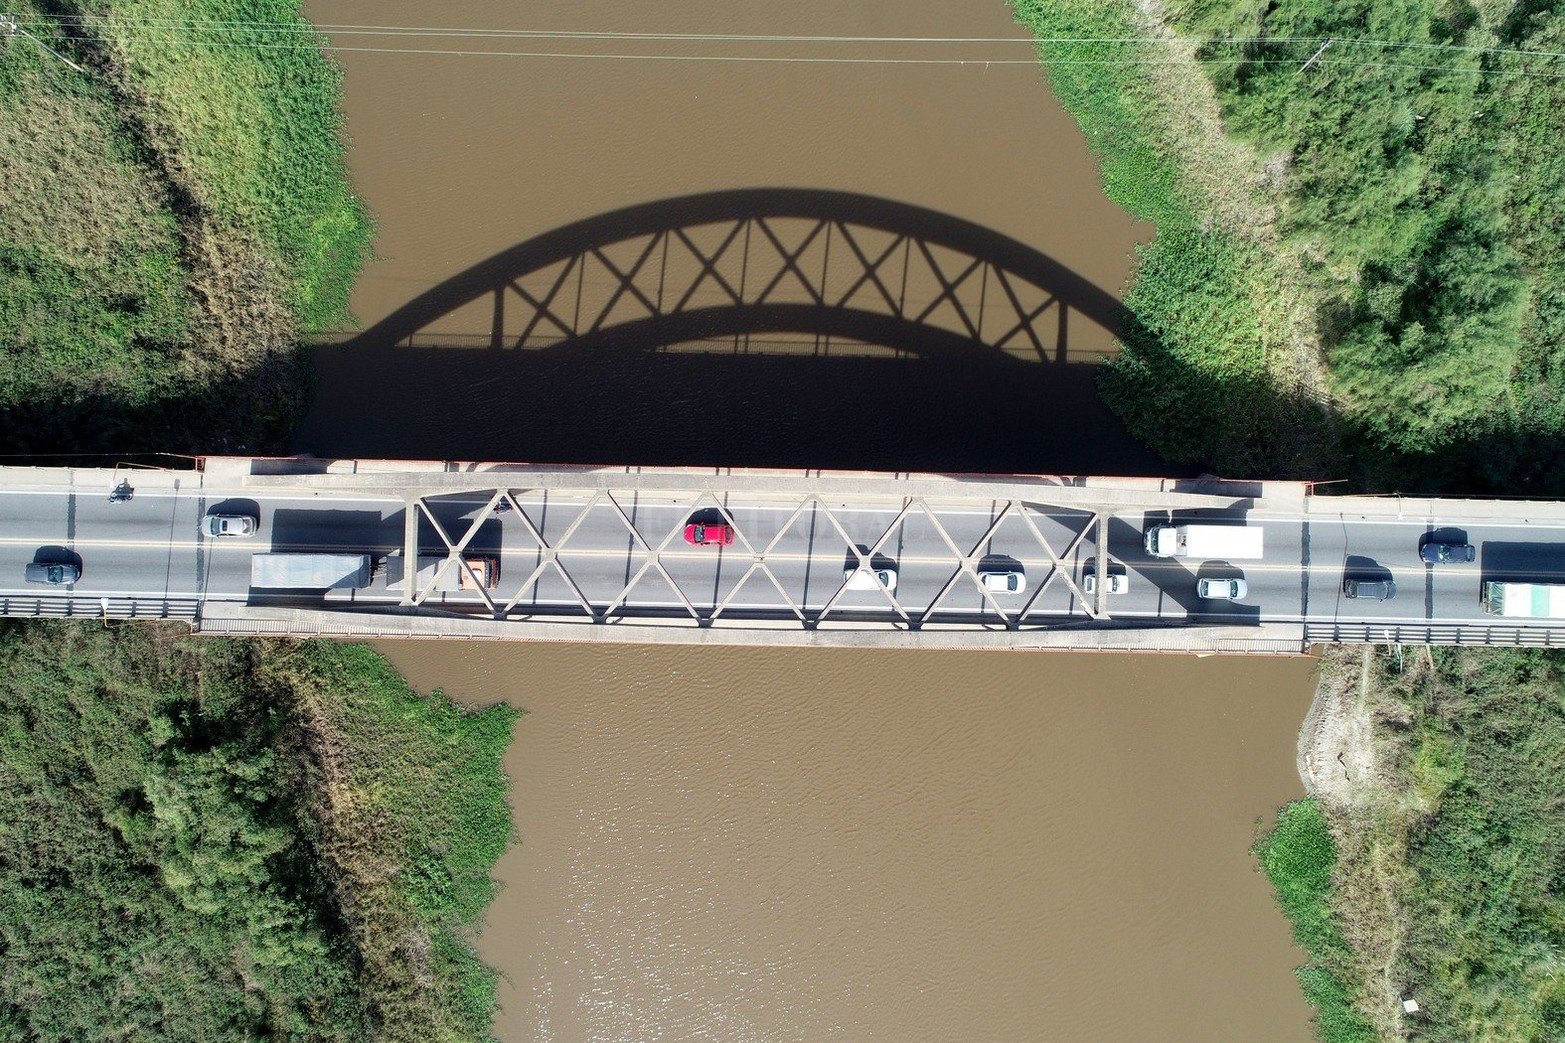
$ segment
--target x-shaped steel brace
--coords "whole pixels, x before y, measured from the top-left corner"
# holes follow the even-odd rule
[[[934,613],[941,602],[954,587],[959,577],[964,575],[970,578],[981,595],[1006,624],[1008,629],[1015,629],[1019,623],[1019,616],[1013,619],[984,586],[975,566],[984,557],[979,551],[986,546],[1012,511],[1018,508],[1016,501],[1008,501],[983,535],[966,555],[961,552],[943,525],[921,498],[919,504],[950,551],[958,560],[959,566],[926,608],[921,619],[927,621]]]
[[[602,618],[570,573],[558,560],[559,549],[567,542],[586,518],[592,507],[596,505],[603,494],[598,492],[583,507],[552,547],[548,541],[518,501],[513,492],[507,490],[505,496],[516,512],[520,522],[539,546],[540,561],[499,613],[502,618],[510,616],[529,588],[534,586],[546,570],[552,567],[569,587],[587,614],[595,621],[601,622]]]
[[[649,545],[627,513],[611,493],[604,492],[603,496],[617,514],[634,540],[649,556],[632,578],[625,584],[620,593],[604,610],[605,616],[627,601],[631,591],[650,569],[660,573],[691,616],[699,624],[703,622],[699,612],[662,563],[661,555],[671,541],[681,534],[686,523],[683,519],[679,520],[655,549]]]
[[[737,539],[751,559],[748,569],[730,589],[726,596],[716,605],[706,620],[707,624],[714,623],[737,595],[752,575],[759,571],[769,580],[787,606],[802,623],[805,619],[805,614],[766,563],[766,558],[796,518],[802,513],[803,505],[796,509],[793,515],[763,551],[757,552],[726,506],[712,490],[705,490],[692,505],[692,512],[701,509],[702,502],[710,502],[734,531]]]
[[[817,495],[812,497],[843,540],[848,549],[858,560],[857,569],[873,574],[873,559],[906,516],[912,505],[913,500],[906,500],[897,515],[880,537],[867,551],[860,551],[859,546],[848,534],[829,507]],[[832,596],[815,617],[812,625],[818,625],[831,611],[847,591],[851,576],[845,578]],[[903,621],[912,629],[913,623],[909,615],[892,592],[877,581],[874,585],[886,598]]]
[[[463,555],[464,550],[480,529],[501,494],[496,492],[482,511],[478,513],[459,543],[454,541],[422,497],[417,502],[417,507],[430,522],[448,551],[447,557],[437,568],[428,586],[415,594],[412,601],[415,606],[422,605],[454,564],[466,573],[492,614],[496,611],[496,604],[481,577],[471,568]],[[410,586],[417,584],[418,560],[416,555],[412,560],[405,563],[406,581]]]
[[[1089,521],[1072,539],[1062,553],[1057,553],[1031,517],[1029,505],[1023,503],[1018,513],[1051,561],[1051,570],[1017,615],[1018,621],[1024,621],[1038,599],[1057,577],[1061,579],[1077,599],[1091,619],[1099,619],[1099,614],[1095,607],[1089,606],[1088,599],[1072,578],[1063,560],[1070,557],[1096,525],[1103,525],[1103,516],[1094,512]]]

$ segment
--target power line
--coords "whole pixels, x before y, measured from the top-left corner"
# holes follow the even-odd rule
[[[67,24],[86,27],[99,25],[135,29],[162,29],[219,33],[244,33],[412,36],[438,38],[549,39],[609,41],[645,41],[678,42],[921,44],[960,45],[991,44],[1044,46],[1118,44],[1180,45],[1197,48],[1219,46],[1320,45],[1330,38],[1335,44],[1556,59],[1565,58],[1565,52],[1492,47],[1423,41],[1404,41],[1350,37],[1288,36],[1205,38],[1160,35],[1105,37],[975,37],[688,33],[393,26],[356,23],[323,23],[264,21],[163,19],[111,16],[104,18],[22,19],[23,24],[45,27]]]
[[[858,56],[796,56],[538,51],[337,45],[317,35],[317,29],[304,24],[256,23],[265,26],[281,27],[300,38],[290,42],[268,43],[239,39],[201,39],[197,34],[215,32],[196,23],[167,22],[159,25],[122,20],[91,23],[105,28],[140,30],[145,41],[212,48],[239,47],[260,50],[315,46],[326,52],[463,57],[504,57],[567,60],[766,64],[963,66],[1038,66],[1038,58],[969,57],[961,58],[917,58]],[[890,37],[781,37],[674,34],[602,34],[515,30],[436,30],[369,27],[396,36],[438,37],[446,33],[492,38],[581,39],[618,42],[626,40],[784,42],[917,42],[957,44],[985,42],[1042,45],[1181,43],[1202,46],[1229,45],[1238,46],[1324,43],[1320,38],[1286,38],[1192,41],[1166,37],[1069,39]],[[1328,59],[1317,51],[1318,64],[1452,74],[1507,75],[1546,79],[1565,78],[1565,74],[1517,69],[1418,64],[1343,57]],[[1044,60],[1050,66],[1162,65],[1167,64],[1297,64],[1298,58],[1261,58],[1240,55],[1231,57],[1149,58],[1123,56],[1084,58],[1051,57]],[[1332,45],[1448,49],[1456,52],[1551,58],[1565,57],[1565,53],[1472,48],[1458,45],[1424,45],[1399,42],[1332,39]],[[99,42],[95,36],[67,35],[53,38],[79,42]],[[223,23],[234,27],[215,31],[232,34],[249,28],[249,23]],[[75,30],[93,27],[83,20],[73,19]],[[26,24],[40,26],[56,24],[34,18]]]
[[[972,58],[902,58],[649,54],[625,53],[470,50],[435,48],[395,48],[342,46],[323,43],[318,46],[325,52],[464,57],[496,57],[616,61],[643,61],[705,63],[850,65],[974,66],[1030,67],[1093,66],[1147,66],[1192,63],[1203,65],[1237,64],[1254,65],[1298,65],[1298,58],[1255,59],[1242,57],[1177,59],[1157,58],[1048,59],[1042,63],[1037,59]],[[1322,57],[1317,64],[1364,68],[1491,76],[1517,76],[1546,79],[1565,79],[1565,73],[1510,69],[1430,65],[1345,58],[1329,59]],[[208,48],[239,46],[254,50],[283,50],[308,45],[304,40],[296,44],[265,44],[237,41],[219,42],[171,37],[161,42]],[[98,42],[93,37],[69,36],[60,39],[82,42]]]

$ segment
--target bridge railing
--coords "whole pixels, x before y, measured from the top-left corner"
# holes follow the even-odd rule
[[[105,597],[82,595],[0,595],[0,616],[12,618],[83,619],[107,619],[144,621],[163,620],[196,622],[200,614],[200,603],[194,598]]]
[[[1565,647],[1565,627],[1494,626],[1478,624],[1434,624],[1428,623],[1380,624],[1314,622],[1305,624],[1305,641],[1310,643],[1449,645],[1503,647]]]

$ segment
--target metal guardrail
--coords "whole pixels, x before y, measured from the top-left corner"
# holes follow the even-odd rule
[[[1565,628],[1473,625],[1469,624],[1392,624],[1308,623],[1304,627],[1306,643],[1323,643],[1445,645],[1501,647],[1565,647]]]
[[[195,599],[175,599],[70,595],[0,595],[0,616],[15,618],[76,619],[107,619],[143,621],[166,620],[196,622],[200,614],[200,603]]]

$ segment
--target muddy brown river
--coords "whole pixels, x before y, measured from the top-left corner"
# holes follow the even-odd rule
[[[321,387],[295,448],[331,455],[1085,473],[1171,473],[1096,398],[1093,365],[1112,349],[1115,308],[1136,244],[1151,233],[1103,198],[1096,166],[1035,67],[992,64],[1030,54],[1015,45],[480,38],[471,30],[1020,38],[999,0],[689,2],[634,8],[601,0],[562,2],[311,0],[318,24],[463,27],[468,35],[333,35],[344,68],[351,171],[377,222],[376,254],[353,296],[359,325],[314,349]],[[1302,960],[1247,852],[1259,821],[1299,792],[1292,746],[1314,682],[1311,661],[390,643],[381,647],[418,687],[526,708],[507,761],[519,840],[497,870],[504,885],[479,944],[504,977],[497,1034],[505,1043],[668,1040],[1307,1040],[1307,1015],[1290,970]],[[842,296],[872,267],[901,326],[811,305],[810,286]],[[875,64],[672,61],[667,57],[895,58]],[[525,57],[520,52],[659,55],[656,59]],[[713,260],[710,278],[691,268],[684,240]],[[1017,314],[1033,314],[1026,336],[1004,337]],[[934,56],[991,64],[899,64]]]
[[[506,975],[498,1034],[509,1041],[756,1040],[997,1040],[1123,1041],[1308,1040],[1307,1014],[1289,969],[1302,961],[1248,852],[1258,821],[1299,791],[1292,750],[1313,683],[1313,661],[1143,656],[487,646],[395,642],[379,645],[421,691],[437,687],[475,703],[501,699],[526,709],[506,759],[519,842],[498,866],[504,885],[479,947]]]

